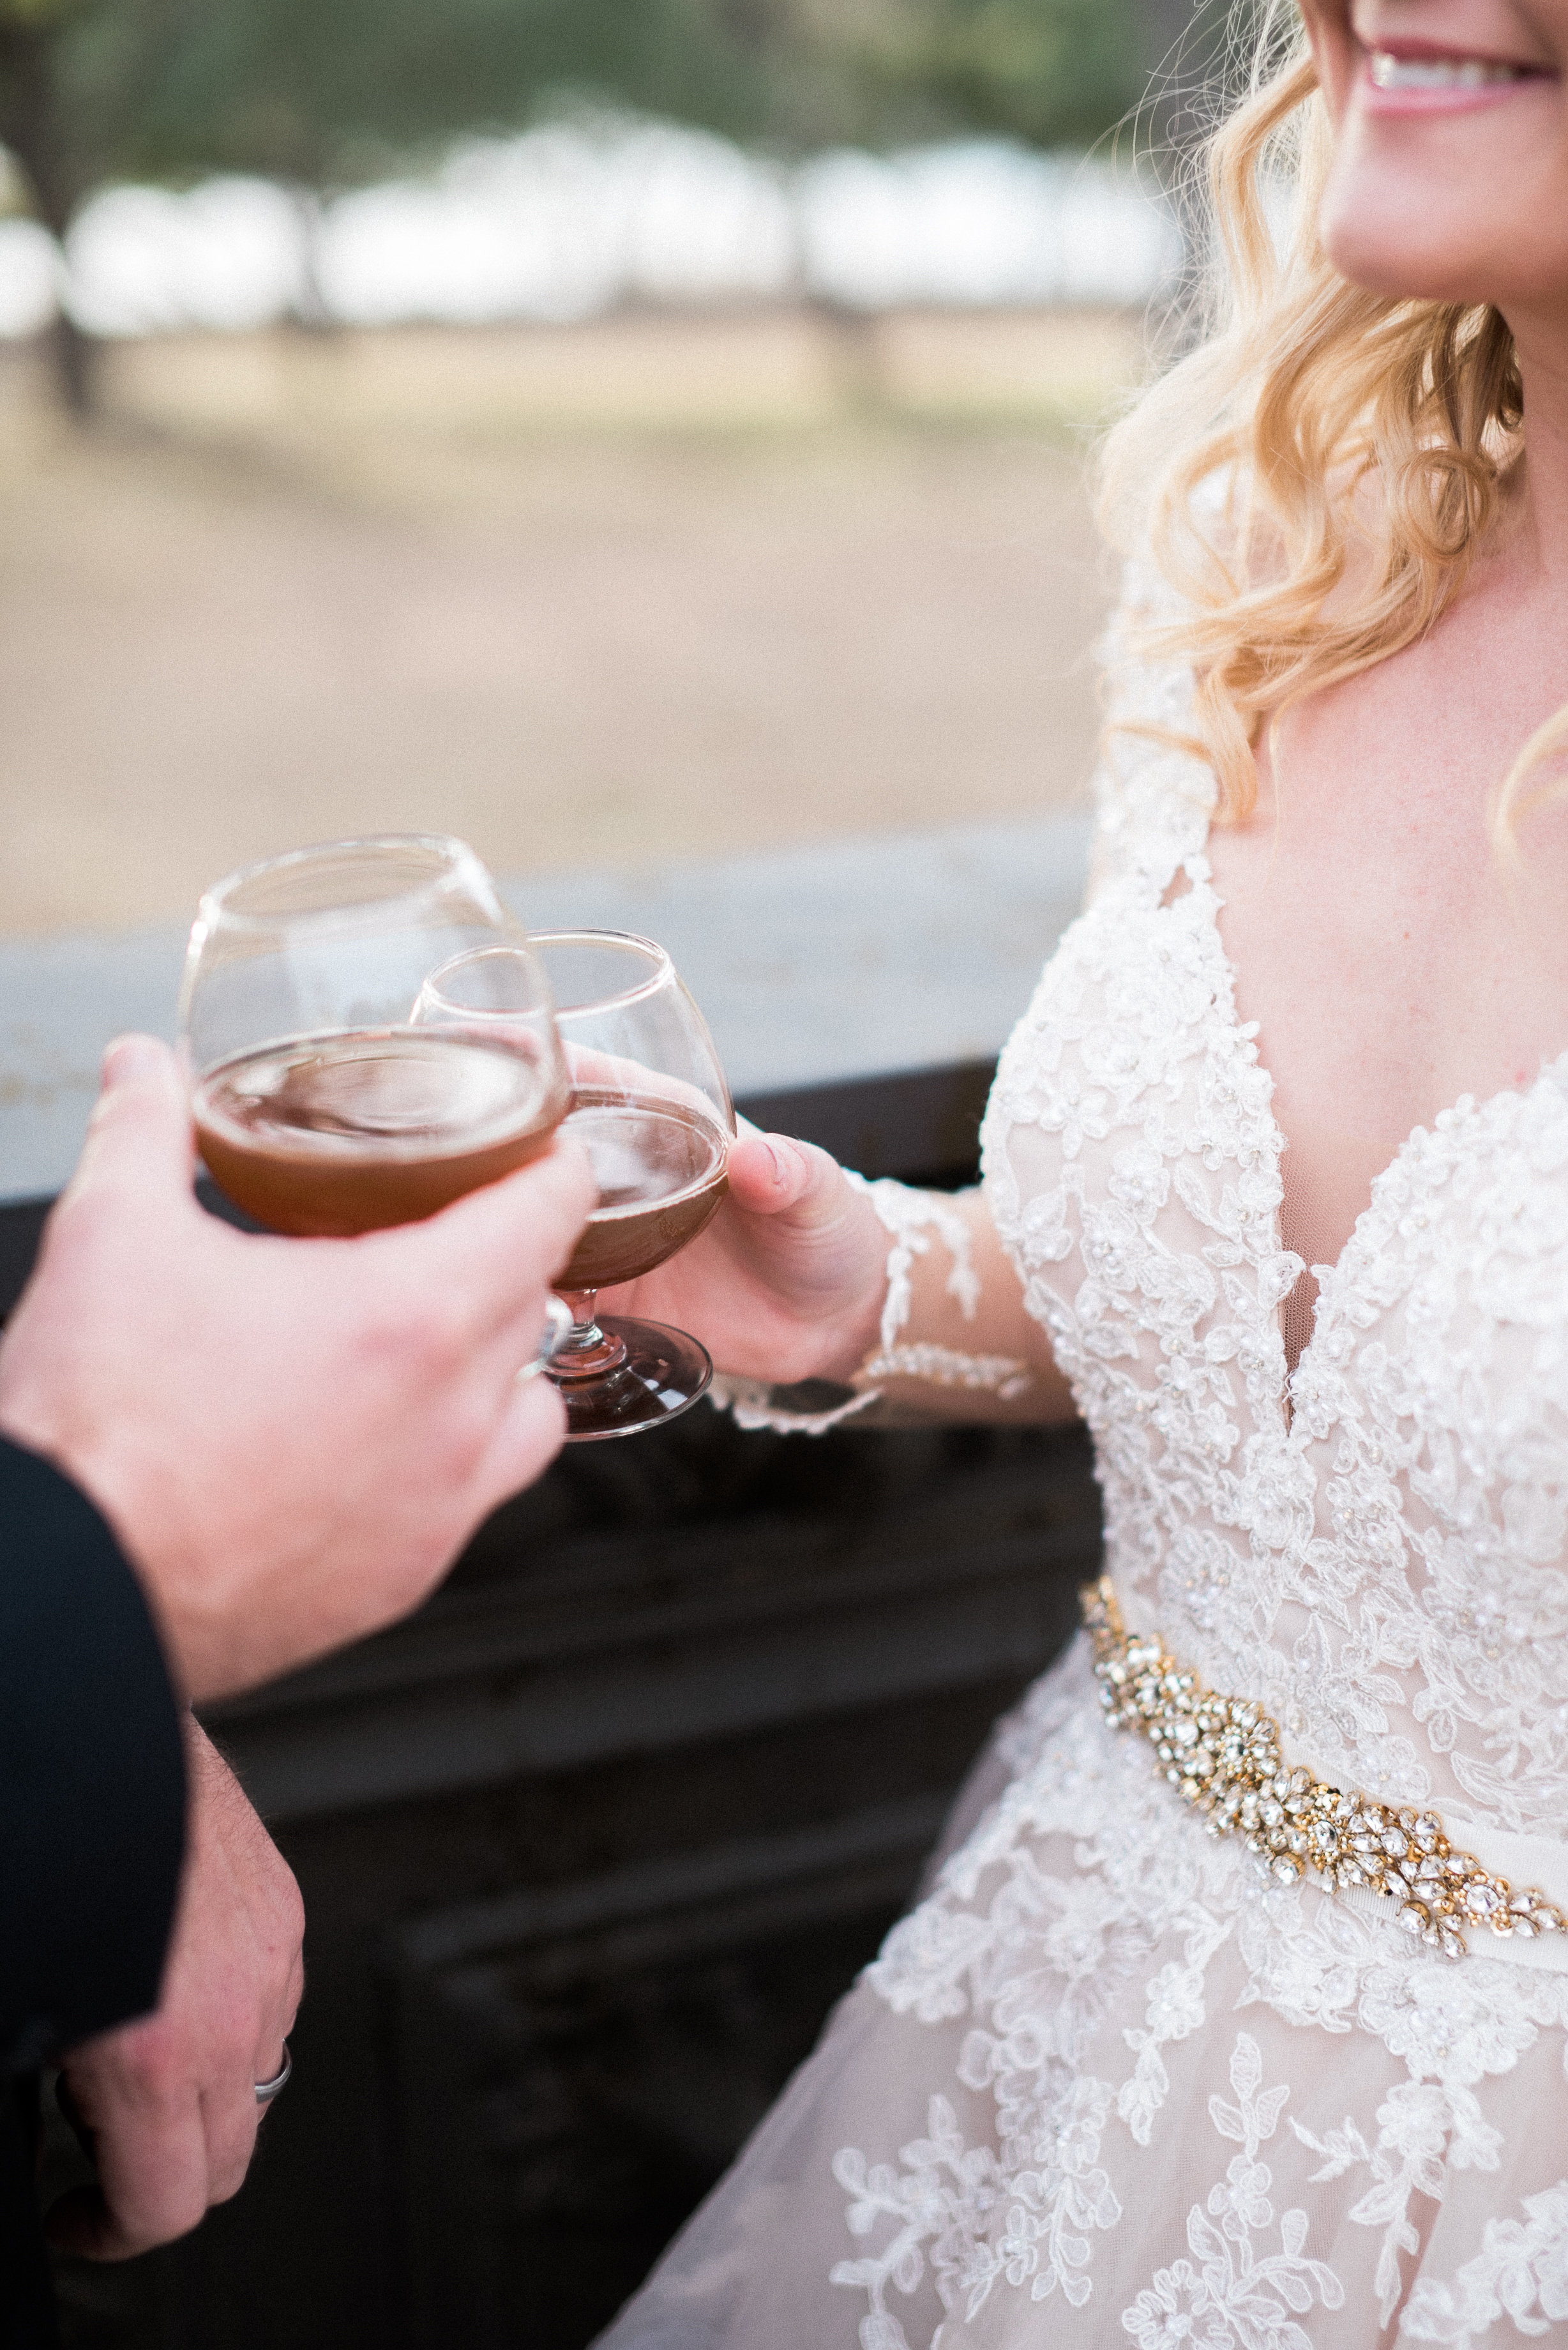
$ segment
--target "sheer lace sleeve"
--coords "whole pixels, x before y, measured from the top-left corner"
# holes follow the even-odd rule
[[[993,1395],[1008,1404],[1024,1396],[1033,1383],[1029,1363],[1021,1357],[961,1350],[929,1338],[905,1338],[915,1305],[915,1270],[936,1251],[942,1295],[952,1302],[964,1324],[975,1322],[983,1295],[971,1225],[961,1209],[978,1194],[948,1195],[919,1191],[888,1179],[870,1181],[849,1170],[845,1178],[867,1197],[889,1236],[885,1297],[877,1343],[845,1389],[816,1380],[793,1389],[771,1388],[765,1382],[717,1373],[711,1391],[714,1403],[729,1411],[742,1429],[817,1436],[886,1402],[888,1383],[911,1381],[943,1389]]]
[[[1005,1401],[1020,1397],[1031,1384],[1028,1362],[1012,1356],[965,1351],[923,1340],[908,1341],[902,1336],[910,1320],[914,1298],[912,1274],[916,1263],[938,1245],[945,1251],[949,1266],[943,1284],[946,1295],[955,1301],[965,1322],[974,1323],[981,1305],[981,1284],[975,1268],[971,1228],[952,1200],[943,1194],[917,1191],[888,1179],[868,1184],[862,1177],[849,1177],[869,1199],[891,1240],[887,1270],[887,1291],[877,1347],[857,1375],[857,1383],[914,1378],[938,1386],[995,1393]]]

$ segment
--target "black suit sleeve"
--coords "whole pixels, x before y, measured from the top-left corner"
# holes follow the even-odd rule
[[[42,1460],[0,1439],[0,2072],[26,2070],[77,2041],[154,2008],[176,1898],[184,1839],[185,1779],[180,1713],[143,1595],[104,1520],[76,1487]]]

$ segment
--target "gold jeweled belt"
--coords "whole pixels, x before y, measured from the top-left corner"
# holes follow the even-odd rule
[[[1452,1843],[1436,1812],[1397,1808],[1323,1783],[1303,1767],[1289,1768],[1282,1759],[1279,1725],[1255,1702],[1220,1696],[1165,1651],[1158,1638],[1127,1636],[1112,1582],[1104,1576],[1080,1593],[1108,1725],[1139,1731],[1152,1742],[1166,1778],[1200,1814],[1212,1836],[1239,1834],[1282,1883],[1293,1883],[1311,1871],[1327,1888],[1364,1887],[1396,1903],[1398,1922],[1414,1936],[1457,1960],[1467,1952],[1463,1929],[1484,1926],[1500,1938],[1568,1932],[1565,1916],[1537,1888],[1518,1889]]]

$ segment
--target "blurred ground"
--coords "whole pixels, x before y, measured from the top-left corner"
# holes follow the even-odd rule
[[[56,421],[34,351],[0,360],[0,934],[117,925],[185,914],[203,883],[239,862],[308,839],[388,827],[459,831],[500,871],[656,860],[1062,810],[1082,795],[1096,721],[1087,653],[1105,610],[1105,578],[1082,479],[1084,431],[1137,371],[1137,330],[1124,318],[1066,314],[898,316],[858,328],[811,312],[748,317],[617,317],[577,328],[172,338],[114,347],[104,368],[105,423],[84,438]]]

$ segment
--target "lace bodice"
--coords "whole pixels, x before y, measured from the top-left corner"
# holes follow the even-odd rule
[[[1568,1954],[1560,1937],[1448,1959],[1408,1941],[1369,1898],[1275,1882],[1234,1842],[1216,1842],[1151,1767],[1148,1746],[1106,1730],[1081,1645],[1040,1683],[978,1768],[927,1898],[897,1928],[773,2116],[606,2342],[613,2350],[1009,2350],[1357,2349],[1568,2339]],[[1399,1804],[1435,1806],[1488,1866],[1568,1898],[1568,1054],[1521,1091],[1460,1102],[1404,1143],[1320,1289],[1313,1329],[1289,1373],[1280,1310],[1303,1267],[1280,1243],[1282,1139],[1251,1028],[1239,1021],[1206,852],[1212,780],[1195,760],[1140,733],[1115,733],[1102,775],[1095,885],[1004,1053],[984,1128],[985,1187],[995,1223],[1094,1434],[1111,1575],[1130,1627],[1158,1633],[1213,1687],[1257,1698],[1280,1722],[1288,1760]],[[1127,637],[1163,592],[1137,577],[1110,649],[1113,720],[1182,728],[1191,678],[1134,656]]]
[[[1101,877],[1093,902],[1064,939],[1003,1056],[984,1129],[986,1180],[994,1217],[1094,1432],[1107,1519],[1107,1562],[1131,1621],[1159,1631],[1217,1685],[1258,1696],[1325,1775],[1483,1827],[1557,1833],[1568,1815],[1568,1578],[1563,1567],[1568,1479],[1568,1054],[1521,1091],[1459,1103],[1406,1140],[1334,1267],[1319,1266],[1316,1324],[1288,1383],[1280,1308],[1303,1266],[1279,1242],[1282,1140],[1250,1025],[1239,1022],[1206,856],[1209,772],[1184,755],[1124,734],[1105,775]],[[1117,716],[1182,723],[1185,673],[1129,663],[1121,676]],[[1191,886],[1162,903],[1179,871]]]

